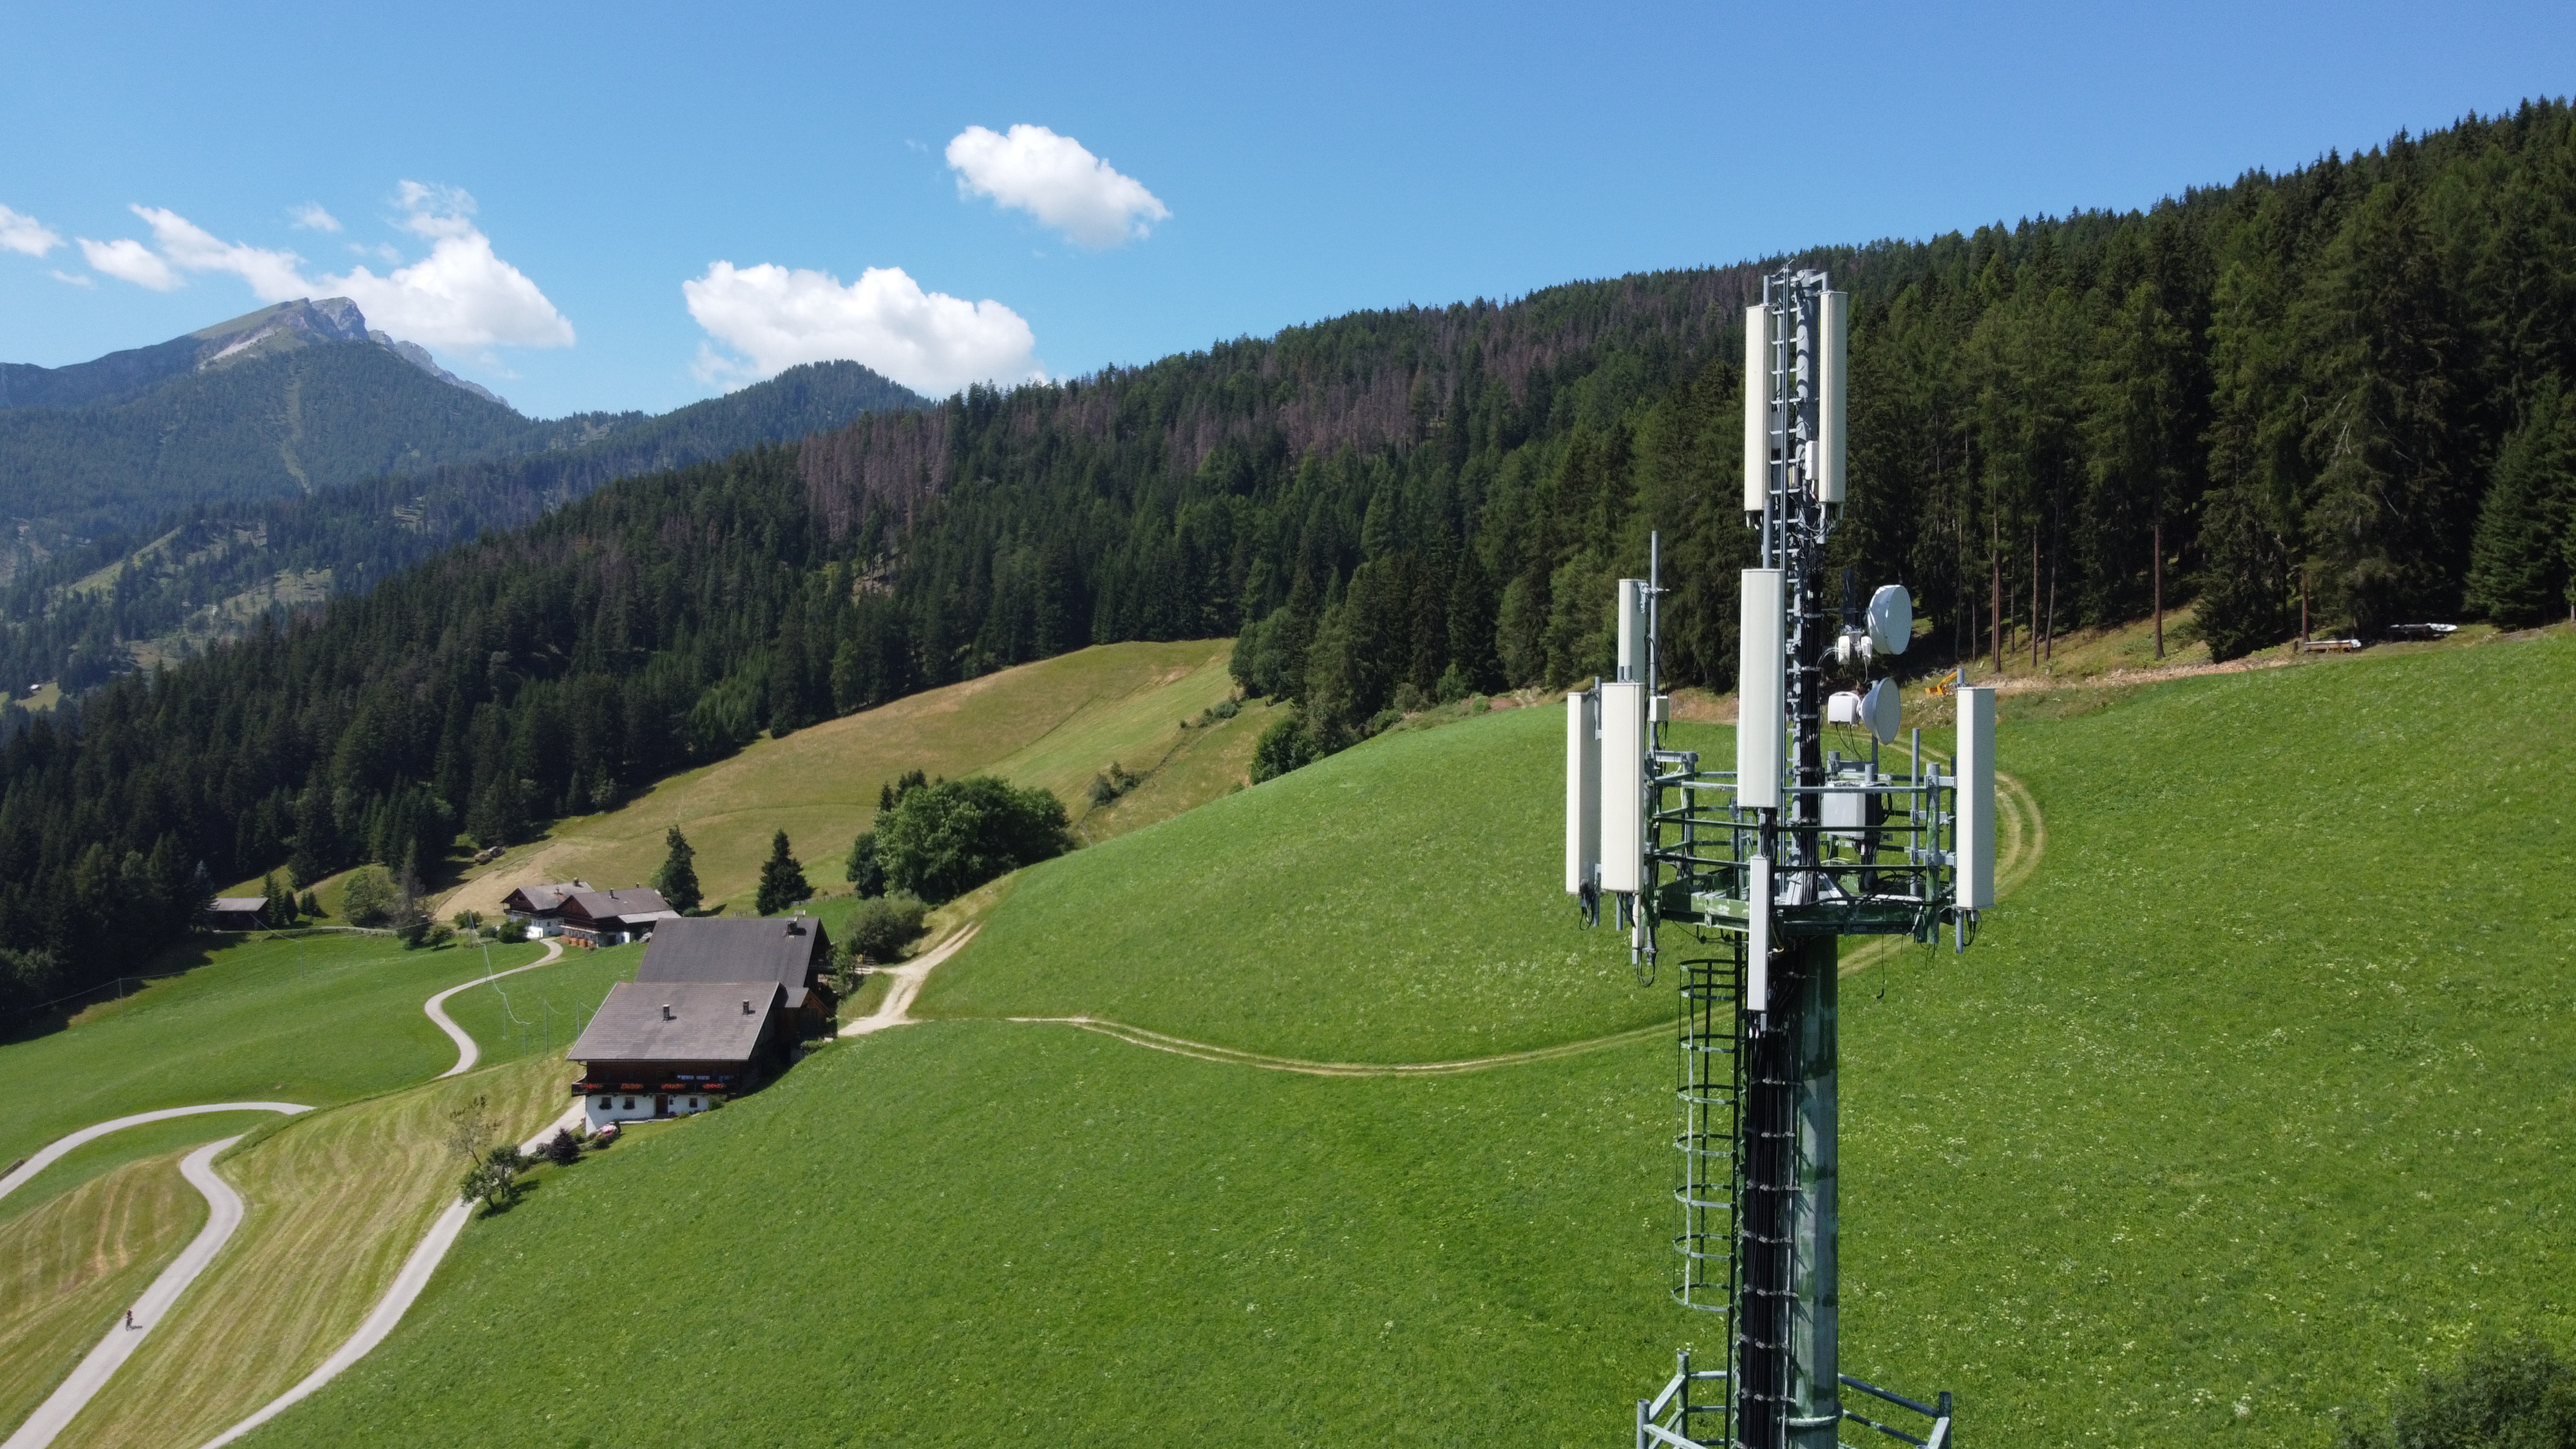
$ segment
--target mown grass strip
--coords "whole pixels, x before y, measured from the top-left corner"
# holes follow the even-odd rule
[[[0,1226],[0,1434],[15,1428],[59,1385],[100,1337],[121,1322],[121,1313],[197,1232],[207,1218],[204,1198],[184,1183],[177,1168],[183,1152],[162,1152],[96,1176]]]
[[[507,1140],[518,1141],[563,1109],[567,1069],[559,1059],[530,1057],[298,1118],[225,1158],[219,1169],[249,1203],[249,1214],[233,1241],[110,1384],[55,1442],[62,1449],[116,1445],[192,1449],[291,1386],[355,1330],[437,1212],[452,1198],[462,1165],[446,1142],[449,1111],[479,1096],[487,1098]]]

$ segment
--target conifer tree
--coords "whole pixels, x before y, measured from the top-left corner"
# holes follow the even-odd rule
[[[2563,547],[2572,495],[2576,493],[2576,395],[2567,394],[2554,375],[2537,388],[2523,423],[2508,435],[2497,459],[2472,546],[2466,589],[2468,608],[2505,627],[2524,627],[2555,614],[2563,602],[2566,562]]]
[[[701,888],[694,867],[694,849],[674,822],[666,832],[667,855],[665,861],[653,878],[653,887],[673,909],[685,915],[695,911],[702,902]]]
[[[810,897],[813,893],[799,861],[791,854],[790,842],[786,832],[782,828],[775,833],[770,858],[764,863],[759,879],[756,903],[756,911],[762,915],[774,914]]]

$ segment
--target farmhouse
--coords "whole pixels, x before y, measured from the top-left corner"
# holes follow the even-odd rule
[[[565,900],[573,893],[590,889],[586,882],[576,880],[557,884],[525,886],[514,889],[503,900],[503,910],[508,920],[525,926],[528,940],[552,936],[560,931]]]
[[[782,1038],[784,988],[774,982],[618,982],[567,1053],[584,1071],[572,1089],[583,1095],[586,1123],[593,1131],[615,1122],[695,1113],[751,1086],[780,1063],[788,1044]]]
[[[679,918],[658,892],[640,886],[625,890],[597,891],[579,887],[562,896],[557,925],[563,937],[590,946],[620,945],[651,935],[661,923]]]
[[[213,898],[205,913],[206,924],[214,930],[245,931],[260,929],[263,923],[261,917],[268,903],[264,897],[219,897]]]
[[[800,916],[785,918],[673,918],[658,923],[636,975],[636,983],[762,983],[780,986],[782,1010],[791,1015],[798,1037],[820,1034],[835,1005],[826,978],[830,963],[830,939],[819,920]]]

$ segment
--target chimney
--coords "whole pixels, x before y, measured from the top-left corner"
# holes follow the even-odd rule
[[[662,1018],[667,1021],[675,1019],[672,1007],[667,1002],[661,1006]]]
[[[747,1016],[755,1014],[752,1003],[749,999],[745,999],[742,1003],[743,1014]]]

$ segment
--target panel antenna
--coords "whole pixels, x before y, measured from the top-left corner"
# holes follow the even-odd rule
[[[1696,751],[1667,748],[1657,666],[1660,542],[1651,543],[1649,578],[1618,583],[1618,677],[1568,695],[1567,887],[1592,925],[1609,905],[1649,979],[1667,929],[1690,943],[1676,969],[1682,1008],[1676,1301],[1717,1316],[1723,1348],[1712,1366],[1685,1351],[1658,1397],[1636,1402],[1637,1449],[1831,1449],[1847,1422],[1910,1444],[1947,1445],[1951,1395],[1920,1403],[1841,1373],[1838,1326],[1837,963],[1841,936],[1896,935],[1932,943],[1947,925],[1961,951],[1994,893],[1993,691],[1959,689],[1957,749],[1947,770],[1902,723],[1899,687],[1872,665],[1904,653],[1914,634],[1912,598],[1900,584],[1878,588],[1863,606],[1847,570],[1838,607],[1826,606],[1823,555],[1846,498],[1849,303],[1820,270],[1782,270],[1763,280],[1763,301],[1747,309],[1743,514],[1759,535],[1759,566],[1742,571],[1734,768],[1709,771]],[[1909,1415],[1925,1421],[1906,1433],[1884,1421]]]

